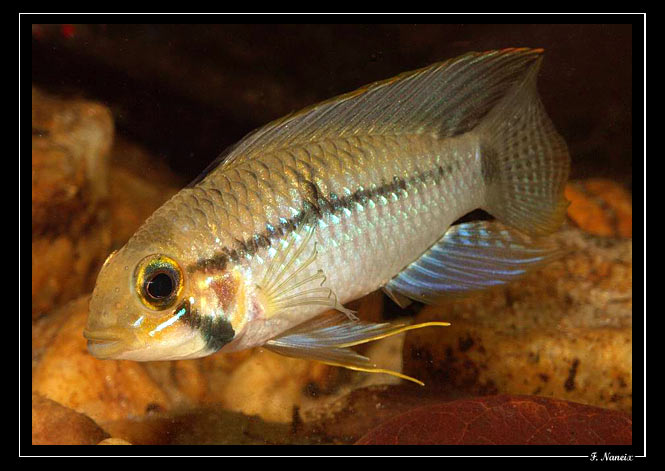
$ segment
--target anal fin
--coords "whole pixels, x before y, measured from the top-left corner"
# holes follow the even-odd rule
[[[548,239],[534,239],[495,221],[481,221],[462,224],[450,228],[443,237],[417,260],[410,264],[384,287],[402,295],[429,304],[437,304],[447,297],[463,295],[501,285],[517,279],[557,257],[562,252]]]
[[[313,360],[358,371],[388,374],[423,385],[421,381],[398,372],[377,367],[370,359],[355,352],[348,347],[362,344],[388,337],[410,330],[433,326],[447,326],[451,324],[444,322],[429,322],[415,325],[382,323],[378,324],[350,320],[342,313],[332,311],[295,327],[275,338],[268,341],[264,347],[276,353],[291,357]]]
[[[401,308],[404,309],[410,305],[413,301],[407,297],[392,289],[388,286],[383,286],[382,290],[385,294]]]

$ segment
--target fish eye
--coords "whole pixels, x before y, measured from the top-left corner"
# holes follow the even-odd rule
[[[167,273],[156,273],[150,280],[146,281],[145,288],[146,294],[154,300],[160,300],[166,298],[172,294],[175,287],[175,284],[171,274]]]
[[[154,310],[162,310],[167,308],[174,304],[182,290],[183,284],[182,272],[178,264],[172,259],[164,255],[156,254],[144,258],[137,266],[135,273],[135,286],[136,292],[143,304]]]

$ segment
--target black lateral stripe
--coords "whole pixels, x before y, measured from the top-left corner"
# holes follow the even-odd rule
[[[364,205],[370,200],[380,196],[384,197],[391,194],[399,195],[401,191],[406,191],[408,187],[420,182],[439,184],[446,174],[450,174],[455,168],[456,164],[448,164],[444,167],[440,165],[430,170],[419,173],[408,179],[404,179],[394,176],[392,181],[388,183],[384,182],[371,190],[361,187],[352,194],[341,198],[333,192],[326,199],[315,183],[310,181],[301,182],[302,193],[305,198],[302,209],[290,219],[280,218],[280,224],[276,227],[270,224],[266,224],[266,229],[244,241],[236,240],[236,249],[224,248],[212,258],[202,259],[186,268],[189,272],[204,271],[214,272],[224,270],[229,263],[234,263],[247,256],[253,256],[259,249],[271,246],[274,241],[295,230],[306,220],[323,218],[327,214],[335,214],[340,212],[344,209],[351,209],[353,203]]]

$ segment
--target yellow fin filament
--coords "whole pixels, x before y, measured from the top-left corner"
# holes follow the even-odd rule
[[[362,372],[373,373],[381,373],[386,374],[406,380],[413,382],[421,386],[425,386],[425,383],[417,379],[392,370],[378,368],[364,367],[357,366],[338,363],[336,362],[321,361],[319,362],[334,366],[343,367],[348,369]]]
[[[401,325],[395,326],[395,330],[392,330],[378,335],[374,337],[359,340],[343,344],[335,345],[340,348],[344,348],[358,345],[381,339],[395,335],[406,331],[418,329],[426,327],[435,326],[446,327],[452,325],[447,322],[441,322],[434,321],[412,325]]]

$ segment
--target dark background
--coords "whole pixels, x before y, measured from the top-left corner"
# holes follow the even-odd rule
[[[90,98],[107,104],[113,112],[118,133],[145,146],[149,151],[187,179],[194,179],[222,150],[253,129],[287,113],[366,84],[468,52],[509,47],[544,47],[546,52],[539,80],[539,89],[549,114],[569,145],[572,158],[572,178],[609,177],[632,189],[632,95],[633,27],[629,25],[568,25],[534,24],[498,25],[475,24],[345,25],[32,25],[32,84],[54,93]]]

